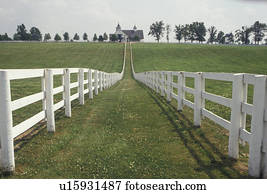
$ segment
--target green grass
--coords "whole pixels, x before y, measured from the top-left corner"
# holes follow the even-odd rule
[[[33,68],[62,68],[71,67],[92,68],[97,69],[108,72],[117,72],[121,71],[121,64],[122,60],[121,56],[123,52],[122,48],[123,44],[96,43],[31,43],[0,43],[0,69]]]
[[[191,72],[222,72],[267,74],[267,47],[265,46],[260,47],[246,46],[236,46],[202,45],[167,44],[144,44],[133,44],[133,48],[135,65],[135,71],[139,72],[155,70],[186,71]]]
[[[133,49],[135,65],[135,72],[152,71],[152,70],[159,71],[163,70],[174,71],[203,72],[216,72],[239,73],[267,74],[267,47],[239,46],[202,45],[196,44],[197,45],[177,44],[133,44]],[[228,82],[212,80],[206,80],[206,84],[205,89],[207,92],[223,96],[228,98],[232,98],[232,83]],[[215,103],[206,100],[206,108],[211,111],[224,118],[230,121],[230,109]],[[253,87],[249,85],[248,90],[248,102],[253,104]],[[189,87],[194,87],[193,80],[192,78],[186,78],[186,85]],[[189,94],[186,94],[186,98],[193,102],[193,95]],[[248,115],[247,120],[247,130],[250,130],[250,118]]]
[[[27,137],[17,142],[18,147],[15,152],[16,164],[16,172],[11,176],[3,178],[248,178],[247,171],[247,147],[241,147],[240,159],[236,161],[228,158],[227,153],[228,138],[226,130],[208,120],[204,120],[201,128],[193,128],[193,111],[187,108],[182,112],[177,112],[175,102],[170,103],[143,85],[133,80],[130,69],[129,52],[128,47],[126,71],[124,79],[109,89],[100,94],[92,100],[85,98],[85,106],[79,106],[76,100],[73,105],[72,118],[66,118],[62,110],[57,112],[56,129],[55,135],[47,133],[45,124],[40,124],[35,128],[39,131],[36,135]],[[134,56],[136,65],[142,72],[140,60],[146,61],[141,47],[151,47],[155,45],[146,44],[134,45]],[[108,46],[120,47],[120,63],[122,60],[123,45],[112,44]],[[160,65],[160,61],[155,60],[153,65]],[[160,58],[158,52],[154,58]],[[154,70],[152,66],[148,70]],[[158,45],[154,46],[157,51]]]
[[[101,70],[107,72],[120,72],[122,67],[123,44],[95,43],[0,43],[0,69],[21,69],[30,68],[34,69],[39,68],[76,68],[80,67],[85,68],[91,68]],[[11,82],[12,96],[12,101],[35,93],[41,92],[41,79],[39,78],[32,79],[16,80]],[[14,123],[15,125],[34,115],[42,110],[42,106],[41,102],[37,102],[20,110],[14,111]],[[54,87],[61,86],[61,76],[54,76]],[[55,103],[62,100],[62,95],[60,94],[55,96]],[[73,82],[77,81],[77,74],[75,75],[71,75],[71,81]],[[72,94],[77,92],[77,89],[73,89]]]

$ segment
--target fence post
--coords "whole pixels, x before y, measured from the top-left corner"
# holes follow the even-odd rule
[[[98,95],[98,72],[96,69],[94,72],[95,79],[94,77],[95,83],[94,81],[95,85],[95,95]]]
[[[88,71],[88,82],[89,96],[90,99],[93,99],[93,95],[92,80],[92,71],[90,68]]]
[[[243,81],[244,74],[234,74],[234,77],[232,91],[232,101],[231,120],[231,128],[229,136],[229,145],[228,149],[229,153],[229,156],[236,159],[239,157],[239,131],[242,126],[242,122],[243,118],[241,108],[241,104],[244,100],[244,91],[245,85]]]
[[[99,72],[100,76],[100,92],[104,91],[103,90],[103,82],[102,77],[103,75],[101,71]]]
[[[158,83],[160,82],[158,82],[159,78],[158,74],[159,76],[159,72],[155,72],[155,82],[156,92],[159,93],[159,87],[158,89],[159,85]]]
[[[267,179],[267,140],[266,142],[267,138],[267,81],[266,79],[265,92],[265,111],[264,115],[265,113],[264,125],[263,140],[266,140],[264,141],[263,141],[262,158],[262,164],[261,169],[262,167],[261,172],[263,174],[261,174],[264,179]]]
[[[45,74],[45,79],[46,97],[46,110],[47,124],[47,128],[48,132],[55,132],[55,120],[53,107],[54,105],[53,85],[53,71],[50,69],[46,69]]]
[[[172,73],[170,72],[166,72],[167,76],[167,101],[170,102],[171,102],[171,92],[172,94],[171,87],[171,81]]]
[[[161,96],[165,96],[165,90],[164,92],[165,88],[165,82],[164,84],[165,80],[164,82],[165,79],[164,72],[161,72]]]
[[[201,111],[204,106],[204,99],[202,97],[202,92],[204,91],[205,87],[205,82],[202,76],[202,73],[199,72],[194,79],[195,90],[194,99],[194,126],[200,127],[201,125]]]
[[[185,78],[183,72],[179,72],[178,75],[178,100],[177,98],[178,104],[178,111],[182,111],[183,109],[183,100],[185,97],[184,87],[185,85]]]
[[[15,170],[14,148],[14,145],[12,133],[13,121],[12,117],[11,100],[11,96],[10,81],[8,77],[8,72],[6,71],[0,71],[0,116],[0,148],[1,146],[0,152],[1,150],[0,157],[0,166],[3,172],[6,173],[10,173]]]
[[[79,69],[79,100],[81,105],[84,105],[84,71],[83,69]]]
[[[42,110],[45,111],[46,109],[46,105],[45,90],[45,71],[43,77],[41,77],[41,89],[43,93],[44,97],[42,101]]]
[[[70,89],[70,71],[69,69],[65,69],[64,72],[64,94],[65,100],[64,98],[65,104],[65,114],[67,117],[71,117],[71,102],[70,98],[71,94]]]
[[[265,94],[266,84],[266,76],[263,76],[259,75],[255,77],[254,93],[253,98],[253,108],[251,124],[251,133],[252,135],[250,144],[249,149],[249,175],[252,176],[256,177],[260,177],[261,173],[261,167],[262,157],[264,156],[263,151],[263,140],[266,141],[266,139],[263,139],[264,131],[264,122],[265,102],[266,104],[265,98],[266,92]]]
[[[106,80],[105,76],[105,72],[103,72],[103,78],[102,76],[103,82],[103,90],[107,89],[106,88],[106,85],[105,80]]]

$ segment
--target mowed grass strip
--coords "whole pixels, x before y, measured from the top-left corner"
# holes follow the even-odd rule
[[[87,99],[84,106],[77,105],[73,109],[73,115],[70,119],[63,116],[56,123],[56,134],[50,134],[43,130],[33,138],[26,140],[24,146],[15,153],[16,161],[16,173],[8,178],[243,178],[247,177],[247,156],[238,161],[227,159],[227,138],[224,134],[225,132],[212,123],[205,123],[202,128],[194,128],[191,119],[193,113],[186,109],[183,113],[178,113],[174,106],[141,84],[131,78],[129,48],[128,48],[126,72],[125,78],[110,89],[104,91],[92,101]]]

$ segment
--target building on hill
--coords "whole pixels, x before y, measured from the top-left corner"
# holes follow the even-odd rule
[[[110,41],[129,42],[127,41],[136,41],[138,42],[143,41],[144,37],[144,35],[143,30],[137,30],[137,27],[135,26],[134,25],[133,30],[122,30],[120,24],[118,24],[116,28],[116,30],[114,34],[110,34]]]

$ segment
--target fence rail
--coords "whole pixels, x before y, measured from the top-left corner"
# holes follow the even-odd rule
[[[47,128],[48,132],[55,132],[55,117],[54,112],[64,107],[66,116],[71,118],[71,102],[76,99],[79,99],[80,104],[84,105],[84,97],[87,93],[90,99],[93,99],[94,93],[96,96],[100,92],[110,87],[123,78],[125,66],[126,46],[125,43],[124,52],[123,68],[121,73],[108,73],[97,70],[85,68],[75,68],[53,69],[28,69],[0,70],[0,147],[0,166],[3,172],[11,172],[15,170],[14,147],[14,139],[41,121],[45,119],[47,123]],[[42,82],[40,87],[43,91],[12,101],[11,100],[11,80],[28,79],[31,78],[41,78]],[[12,112],[39,101],[42,101],[42,111],[28,119],[15,126],[13,124]],[[54,88],[54,76],[57,75],[62,76],[62,85],[58,87]],[[54,95],[58,94],[62,93],[63,100],[55,104],[54,101]],[[77,74],[78,80],[72,84],[70,81],[70,74]],[[77,93],[71,95],[71,89],[78,88]],[[88,85],[88,89],[84,89],[84,85]],[[85,74],[87,74],[86,78],[85,80]]]
[[[206,117],[229,131],[229,137],[228,152],[230,157],[237,159],[239,156],[239,140],[246,141],[249,145],[249,160],[248,164],[250,176],[267,178],[267,81],[267,76],[263,75],[257,75],[241,73],[240,74],[224,73],[185,72],[167,71],[154,71],[138,73],[135,73],[133,63],[132,48],[131,53],[132,72],[135,79],[143,83],[147,86],[161,95],[166,97],[167,101],[173,99],[177,101],[177,110],[182,112],[184,105],[194,110],[194,126],[201,126],[202,119]],[[215,80],[231,82],[232,84],[232,99],[209,93],[205,91],[205,86],[206,80]],[[206,109],[205,102],[207,100],[225,106],[231,109],[231,118],[229,121]],[[249,104],[247,101],[248,86],[249,84],[254,86],[253,97],[253,103]],[[194,79],[194,88],[187,87],[184,80],[188,77]],[[250,132],[246,130],[246,115],[251,115],[251,127]],[[189,101],[185,97],[186,92],[194,95],[194,102]],[[177,95],[174,91],[173,88],[177,88]],[[173,82],[174,78],[176,78],[177,82]]]

